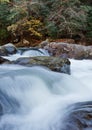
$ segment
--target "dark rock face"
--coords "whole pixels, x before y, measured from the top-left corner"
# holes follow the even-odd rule
[[[70,74],[70,61],[68,59],[64,58],[56,57],[42,56],[38,56],[36,57],[24,58],[20,58],[13,62],[14,64],[18,64],[28,66],[43,66],[47,67],[53,71],[65,73]]]
[[[13,44],[9,43],[0,47],[0,56],[8,56],[8,55],[17,53],[17,49],[16,48]]]
[[[92,59],[92,46],[84,46],[75,44],[61,43],[51,42],[53,43],[50,43],[46,45],[43,46],[41,43],[42,48],[46,49],[46,51],[47,49],[49,53],[53,56],[59,56],[64,58],[68,58],[81,59]]]
[[[68,110],[67,114],[68,112],[67,117],[64,121],[64,128],[63,126],[62,130],[92,130],[92,102],[80,102],[82,103],[77,103],[73,105],[72,105],[69,107],[68,108],[69,112]]]

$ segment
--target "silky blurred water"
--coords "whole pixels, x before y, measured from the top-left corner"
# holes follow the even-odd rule
[[[27,68],[22,66],[14,65],[4,65],[0,66],[0,104],[2,104],[3,108],[3,114],[0,118],[0,130],[62,130],[62,126],[65,124],[62,124],[63,119],[67,115],[66,108],[71,104],[84,101],[92,101],[92,61],[90,60],[80,60],[82,61],[75,60],[71,60],[71,75],[64,74],[53,72],[45,68],[39,67],[35,67]]]

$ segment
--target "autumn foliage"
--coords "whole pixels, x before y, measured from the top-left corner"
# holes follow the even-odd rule
[[[32,0],[0,0],[0,43],[2,44],[6,44],[3,42],[11,42],[16,43],[21,42],[22,45],[24,41],[28,41],[31,45],[32,41],[42,40],[47,38],[54,39],[73,39],[75,43],[81,44],[79,42],[87,44],[87,45],[92,43],[92,4],[91,0],[86,1],[80,0]]]

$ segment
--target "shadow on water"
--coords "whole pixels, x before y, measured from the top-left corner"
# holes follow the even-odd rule
[[[8,114],[11,113],[9,114],[13,113],[17,113],[20,106],[18,102],[17,103],[16,99],[13,98],[8,96],[8,95],[0,90],[0,115]]]

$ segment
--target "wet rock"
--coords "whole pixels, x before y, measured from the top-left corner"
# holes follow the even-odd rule
[[[0,64],[9,64],[10,62],[10,61],[2,57],[0,57]]]
[[[0,56],[6,56],[17,53],[17,49],[13,44],[9,43],[0,47]]]
[[[20,58],[13,62],[14,64],[18,64],[28,66],[43,66],[47,67],[53,71],[65,73],[70,74],[70,61],[67,59],[66,58],[54,57],[50,56],[52,57],[46,56],[38,56],[36,57],[22,58]]]
[[[66,109],[68,109],[67,114],[68,112],[67,117],[64,121],[64,125],[62,129],[63,130],[91,130],[92,128],[92,102],[91,101],[89,102],[85,102],[77,103],[73,105],[71,105],[71,106]]]
[[[59,43],[53,42],[50,43],[46,45],[42,45],[41,43],[42,48],[46,49],[46,51],[47,49],[49,53],[53,56],[59,56],[64,58],[68,58],[81,59],[92,59],[92,46],[86,46],[74,44],[63,43],[61,42]]]

